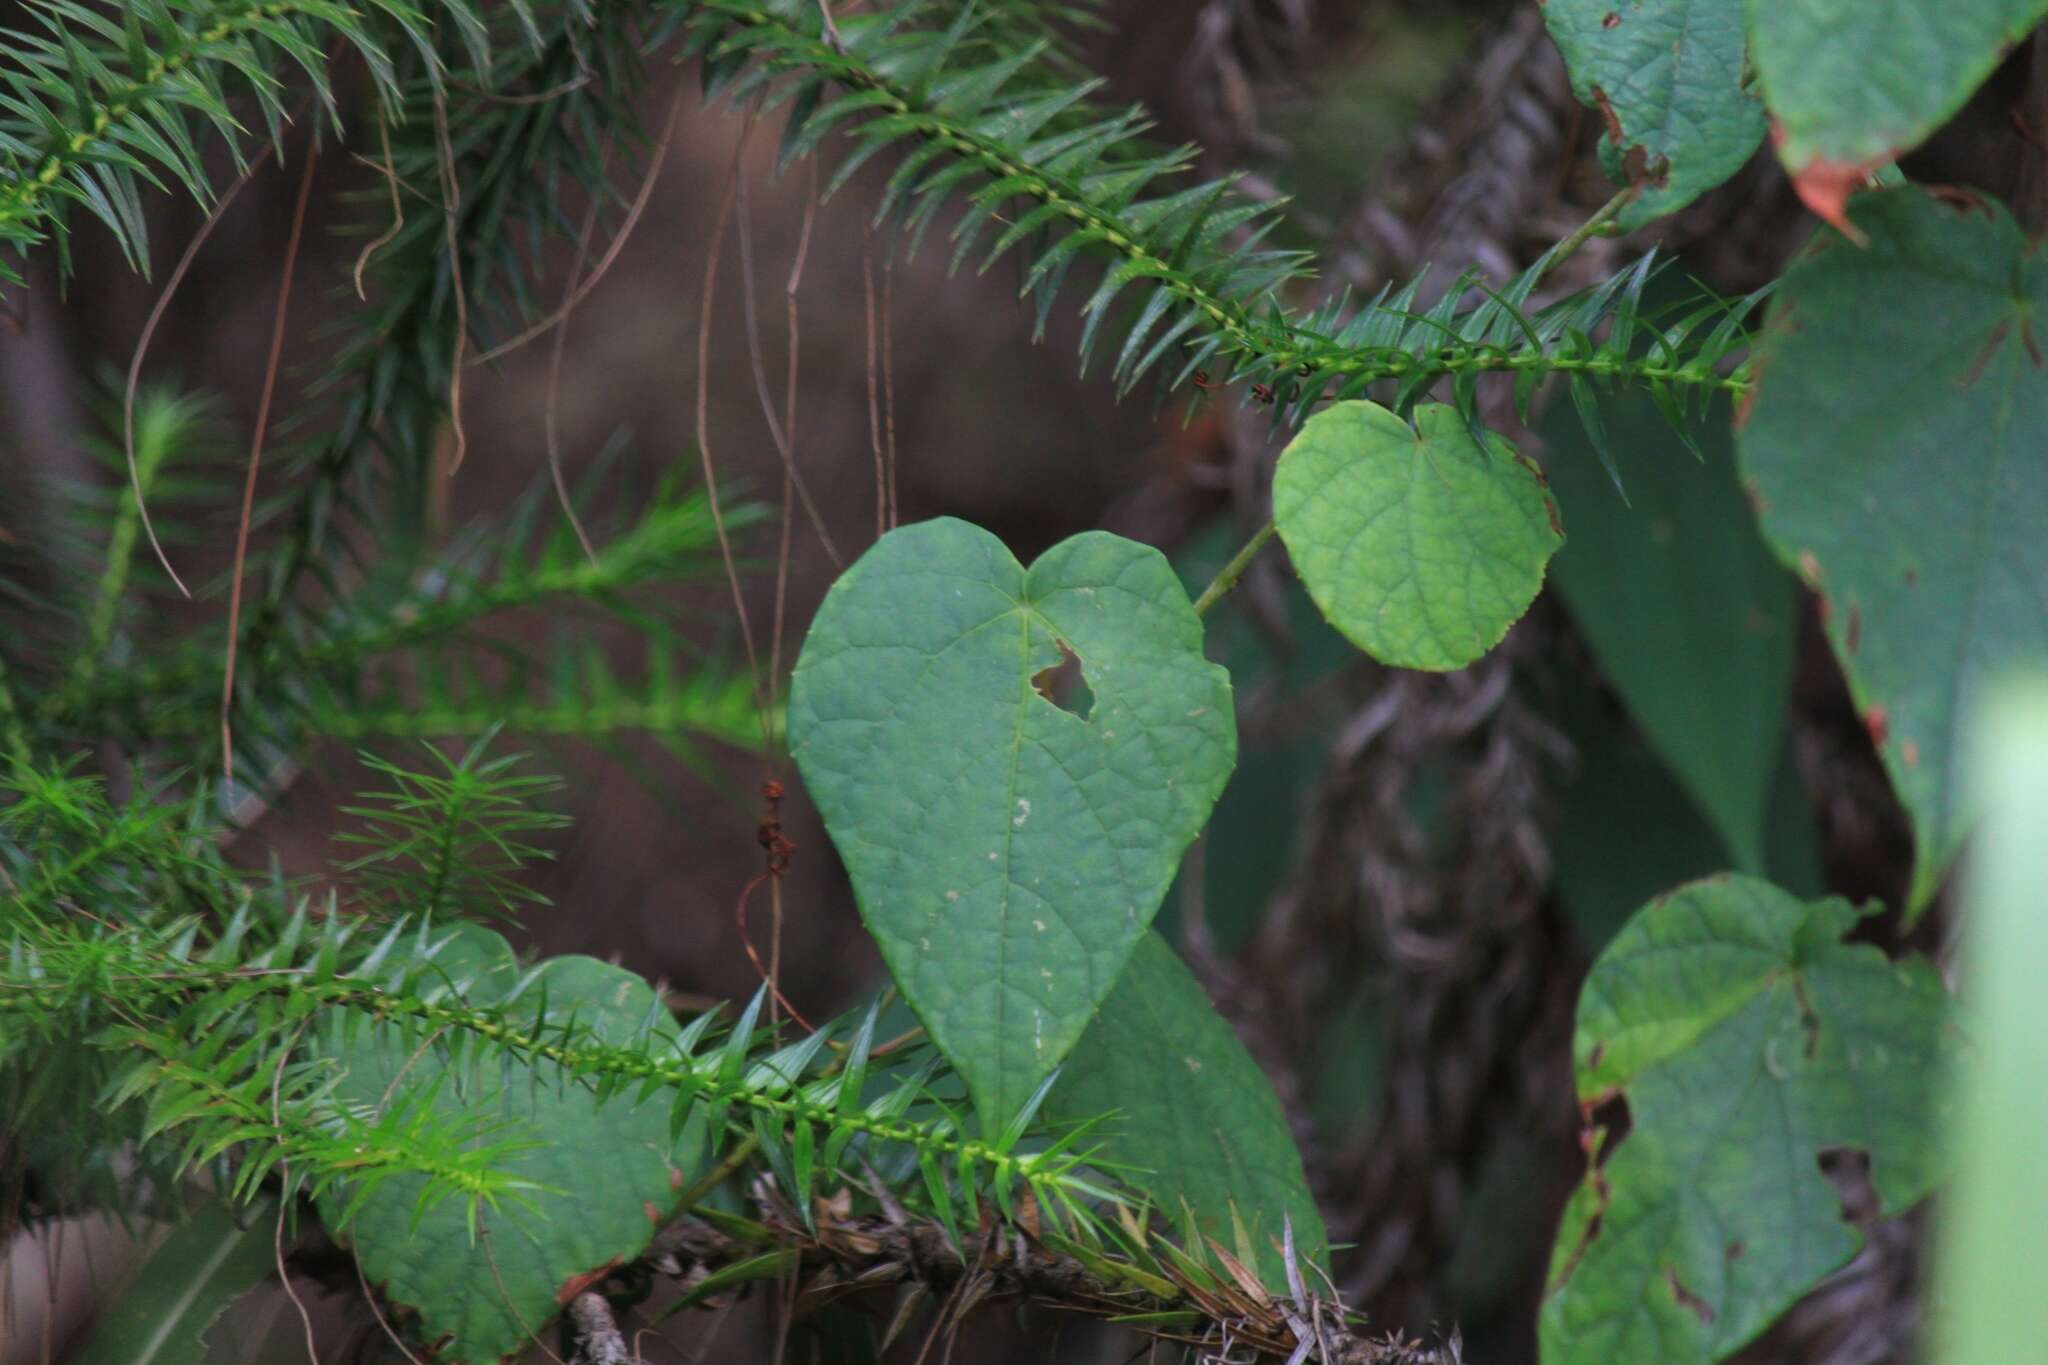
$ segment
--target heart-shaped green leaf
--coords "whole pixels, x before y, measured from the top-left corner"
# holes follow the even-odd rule
[[[1925,958],[1890,961],[1875,946],[1842,942],[1859,913],[1842,899],[1803,902],[1761,879],[1725,875],[1689,884],[1643,908],[1601,954],[1582,989],[1574,1044],[1579,1098],[1588,1107],[1625,1096],[1631,1127],[1587,1176],[1564,1213],[1539,1326],[1544,1365],[1602,1365],[1622,1361],[1709,1365],[1742,1346],[1810,1287],[1852,1257],[1860,1240],[1818,1160],[1827,1149],[1863,1151],[1882,1213],[1893,1214],[1925,1195],[1946,1166],[1945,1109],[1935,1087],[1953,1045],[1948,992]]]
[[[1610,172],[1625,181],[1642,183],[1644,192],[1617,217],[1623,226],[1632,228],[1679,209],[1738,170],[1760,144],[1767,123],[1762,103],[1742,86],[1746,39],[1741,0],[1550,0],[1543,8],[1544,22],[1566,60],[1575,96],[1599,110],[1606,124],[1599,151]]]
[[[1312,596],[1330,622],[1374,658],[1394,666],[1440,671],[1463,667],[1485,654],[1526,610],[1541,586],[1545,564],[1564,538],[1540,474],[1497,435],[1483,449],[1455,408],[1427,403],[1416,408],[1414,428],[1377,403],[1347,400],[1311,417],[1278,461],[1273,492],[1275,524]]]
[[[968,1085],[983,1123],[999,1129],[1071,1049],[1150,923],[1185,848],[1202,826],[1235,761],[1234,707],[1227,673],[1204,659],[1201,625],[1167,561],[1155,550],[1103,532],[1083,533],[1047,551],[1028,571],[987,531],[947,518],[888,533],[833,585],[810,630],[790,688],[791,750],[850,873],[862,913],[907,1000]],[[1062,647],[1077,659],[1093,704],[1084,717],[1051,701],[1033,681],[1062,663]]]
[[[1196,1232],[1230,1249],[1277,1291],[1289,1284],[1282,1249],[1290,1225],[1298,1258],[1306,1264],[1326,1261],[1326,1234],[1286,1117],[1268,1079],[1170,944],[1155,931],[1146,935],[1046,1099],[1044,1115],[1055,1121],[1103,1120],[1089,1135],[1104,1161],[1131,1169],[1169,1221],[1192,1215]],[[1206,1250],[1194,1241],[1196,1259],[1206,1259]]]
[[[496,1053],[459,1049],[457,1062],[444,1049],[453,1041],[428,1021],[344,1022],[338,1017],[318,1037],[318,1050],[337,1067],[336,1099],[372,1108],[427,1100],[437,1121],[475,1125],[484,1144],[517,1144],[500,1169],[529,1183],[524,1196],[482,1209],[474,1236],[464,1197],[444,1197],[419,1210],[428,1175],[395,1176],[370,1189],[345,1226],[339,1220],[355,1192],[349,1185],[332,1187],[319,1200],[324,1219],[343,1229],[368,1279],[397,1303],[418,1311],[425,1338],[443,1342],[439,1359],[492,1362],[526,1348],[561,1309],[563,1287],[642,1252],[688,1178],[686,1152],[698,1143],[689,1129],[680,1144],[671,1136],[669,1096],[638,1099],[630,1088],[603,1101],[552,1062],[502,1062]],[[649,1020],[661,1017],[652,987],[629,971],[585,957],[550,959],[514,998],[536,1030],[573,1023],[590,1036],[620,1046],[645,1046]],[[447,974],[442,991],[474,1006],[502,1005],[521,976],[505,939],[475,925],[461,925],[435,955]]]
[[[1908,902],[1917,909],[1936,892],[1973,821],[1956,751],[1969,708],[1986,679],[2048,658],[2048,368],[2040,347],[2048,304],[2048,262],[2000,205],[1961,210],[1917,189],[1861,197],[1852,215],[1869,246],[1837,243],[1809,254],[1785,276],[1760,358],[1758,396],[1737,448],[1772,548],[1822,595],[1826,633],[1897,793],[1912,818],[1918,855]]]

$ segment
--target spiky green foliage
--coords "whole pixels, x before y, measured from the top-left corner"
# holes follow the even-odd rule
[[[290,634],[278,634],[238,660],[237,749],[266,764],[307,736],[354,738],[478,734],[501,723],[546,734],[600,736],[621,728],[659,725],[670,742],[685,743],[693,733],[739,743],[759,742],[745,682],[717,664],[678,665],[687,650],[677,621],[635,598],[634,590],[699,577],[716,567],[716,549],[709,503],[672,479],[655,488],[637,519],[619,525],[589,556],[544,489],[534,488],[502,523],[476,528],[427,560],[400,554],[363,566],[363,577]],[[36,710],[42,723],[59,734],[111,736],[133,747],[211,739],[227,644],[223,630],[205,628],[119,670],[97,669],[50,691]],[[556,643],[548,667],[506,641],[478,633],[506,614],[540,607],[577,610],[630,625],[647,640],[644,677],[621,683],[591,637],[573,635]],[[727,512],[727,526],[746,526],[756,514],[740,507]],[[398,680],[375,664],[406,663]]]
[[[462,2],[425,7],[398,0],[373,0],[368,13],[326,0],[135,0],[110,8],[73,0],[39,0],[27,7],[28,31],[11,32],[0,80],[8,95],[0,122],[0,282],[19,283],[18,254],[51,237],[68,269],[68,213],[80,205],[107,227],[130,262],[147,272],[149,257],[142,203],[143,187],[179,186],[205,202],[213,189],[202,159],[207,135],[223,137],[240,157],[244,129],[236,104],[253,103],[274,140],[290,116],[292,97],[283,73],[297,71],[330,113],[335,112],[328,53],[344,48],[361,57],[383,95],[397,95],[392,49],[407,36],[430,54],[427,38],[438,19],[475,33],[482,26],[477,12]]]
[[[518,859],[527,835],[553,823],[517,810],[542,785],[474,752],[425,772],[380,762],[390,786],[371,797],[373,857],[343,868],[350,878],[324,896],[231,873],[203,835],[178,826],[170,803],[146,798],[115,808],[97,779],[39,770],[0,783],[0,850],[8,965],[0,977],[0,1088],[18,1119],[53,1141],[30,1143],[54,1208],[105,1200],[127,1209],[139,1198],[104,1163],[132,1142],[158,1198],[201,1171],[243,1199],[267,1187],[336,1200],[339,1233],[385,1183],[405,1177],[425,1212],[446,1198],[464,1201],[469,1221],[538,1190],[510,1168],[525,1134],[478,1129],[474,1112],[435,1104],[444,1076],[478,1058],[587,1091],[595,1105],[622,1095],[665,1098],[674,1135],[698,1115],[708,1144],[695,1165],[755,1154],[799,1208],[815,1193],[881,1178],[897,1199],[958,1232],[977,1223],[983,1202],[1011,1217],[1027,1198],[1046,1228],[1088,1240],[1099,1237],[1101,1199],[1143,1202],[1088,1166],[1087,1124],[1040,1135],[1027,1112],[1000,1134],[978,1134],[960,1113],[959,1086],[926,1045],[879,1055],[876,1006],[787,1044],[762,1021],[760,996],[730,1025],[712,1013],[681,1021],[655,1006],[628,1037],[547,1005],[552,976],[538,965],[492,991],[473,981],[474,934],[448,914],[517,900],[495,858]],[[406,1066],[372,1105],[349,1082],[355,1048],[369,1049],[393,1029]],[[398,909],[394,916],[356,914],[365,905]],[[458,849],[468,862],[458,874],[444,860]]]
[[[1746,370],[1726,365],[1741,342],[1747,308],[1709,300],[1700,310],[1649,329],[1639,304],[1650,261],[1539,311],[1524,307],[1555,256],[1549,255],[1501,288],[1487,287],[1474,270],[1459,276],[1429,310],[1415,311],[1421,276],[1362,303],[1342,296],[1304,316],[1288,311],[1286,288],[1309,275],[1308,255],[1264,245],[1277,222],[1275,208],[1236,194],[1229,178],[1182,186],[1196,149],[1150,150],[1140,140],[1150,126],[1140,109],[1102,111],[1085,102],[1100,82],[1076,82],[1042,60],[1048,39],[1017,46],[974,6],[960,6],[943,25],[923,22],[928,7],[911,2],[839,19],[827,33],[817,7],[797,0],[706,0],[694,8],[692,47],[703,59],[709,88],[768,106],[789,103],[783,158],[812,153],[836,130],[854,141],[828,186],[835,190],[886,149],[903,152],[881,195],[877,219],[901,211],[913,251],[947,202],[964,199],[966,210],[952,230],[956,270],[1000,224],[977,263],[983,271],[1014,252],[1041,326],[1078,259],[1097,257],[1105,269],[1083,304],[1082,364],[1114,345],[1111,376],[1126,391],[1157,367],[1169,388],[1183,385],[1206,367],[1250,387],[1295,422],[1325,400],[1349,398],[1390,380],[1400,405],[1447,379],[1467,412],[1480,375],[1513,374],[1522,399],[1544,376],[1565,373],[1575,383],[1646,383],[1675,407],[1688,392],[1746,388]]]
[[[341,865],[356,883],[359,900],[395,913],[430,918],[509,916],[523,906],[546,904],[546,899],[519,876],[528,863],[552,856],[551,850],[533,841],[568,824],[565,816],[533,809],[529,804],[561,789],[558,779],[515,772],[524,755],[485,756],[485,737],[455,759],[427,745],[434,766],[414,770],[374,754],[362,755],[366,767],[386,778],[386,786],[363,794],[362,804],[341,808],[362,821],[362,828],[343,831],[338,841],[368,850]]]
[[[334,4],[324,0],[45,0],[0,58],[0,280],[20,281],[23,251],[54,245],[61,277],[81,205],[148,271],[143,193],[157,187],[217,203],[210,152],[245,172],[265,144],[282,159],[310,156],[309,126],[375,165],[379,186],[321,224],[359,239],[365,303],[345,318],[267,453],[242,617],[230,638],[219,578],[171,629],[162,574],[140,547],[141,491],[173,556],[198,561],[234,505],[209,465],[218,426],[198,400],[146,391],[138,405],[131,487],[126,444],[105,445],[111,494],[39,490],[49,509],[0,566],[0,938],[0,1099],[15,1160],[35,1170],[40,1212],[167,1205],[195,1174],[238,1197],[315,1195],[339,1232],[380,1190],[417,1190],[422,1210],[455,1200],[471,1222],[537,1196],[516,1162],[524,1138],[449,1120],[436,1090],[475,1069],[608,1101],[659,1099],[706,1135],[709,1175],[761,1176],[808,1231],[816,1197],[850,1191],[952,1238],[1012,1220],[1172,1314],[1213,1305],[1247,1271],[1144,1233],[1142,1180],[1091,1166],[1089,1126],[1041,1126],[1032,1103],[999,1133],[964,1117],[959,1078],[921,1045],[882,1054],[872,1010],[789,1044],[752,1006],[734,1022],[655,1009],[628,1038],[547,1008],[548,969],[532,965],[506,991],[476,991],[458,964],[459,916],[508,912],[522,897],[515,871],[555,826],[521,804],[539,789],[478,749],[423,769],[373,759],[387,780],[331,889],[253,878],[227,864],[222,800],[267,791],[324,736],[360,741],[516,732],[593,739],[640,727],[687,754],[693,735],[752,743],[775,727],[743,679],[646,592],[714,564],[708,500],[666,483],[583,545],[538,493],[499,526],[442,536],[431,489],[465,449],[457,395],[473,363],[541,333],[556,296],[541,264],[589,203],[600,235],[615,232],[647,142],[633,112],[649,56],[695,55],[711,89],[754,111],[785,109],[784,157],[812,155],[843,133],[832,188],[891,157],[877,216],[899,218],[914,251],[951,204],[954,266],[1013,260],[1041,329],[1070,283],[1083,294],[1082,365],[1103,360],[1117,386],[1241,383],[1286,422],[1368,389],[1403,410],[1441,383],[1472,425],[1483,375],[1513,374],[1518,396],[1561,373],[1586,412],[1597,383],[1645,383],[1682,425],[1694,394],[1746,387],[1742,300],[1653,317],[1641,304],[1652,261],[1540,310],[1529,303],[1553,256],[1497,287],[1464,274],[1425,307],[1425,281],[1297,312],[1312,260],[1273,245],[1276,210],[1192,175],[1195,149],[1150,146],[1142,112],[1095,107],[1060,34],[1088,9],[1014,0],[865,7],[832,20],[815,0]],[[545,665],[496,631],[505,615],[568,606],[638,637],[638,663],[618,664],[583,633],[551,640]],[[374,1037],[414,1057],[373,1104],[343,1083]],[[339,60],[369,72],[354,100],[338,97]]]

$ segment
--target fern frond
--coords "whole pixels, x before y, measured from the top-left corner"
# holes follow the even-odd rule
[[[233,108],[239,99],[254,103],[274,142],[287,118],[285,73],[302,75],[331,116],[336,114],[327,53],[345,47],[361,57],[383,94],[397,95],[391,39],[404,34],[431,58],[430,35],[438,18],[468,29],[482,22],[466,0],[425,7],[398,0],[378,0],[367,14],[331,0],[130,0],[107,11],[83,0],[41,0],[27,9],[36,31],[10,33],[0,81],[7,97],[0,121],[0,282],[21,282],[16,256],[54,234],[68,271],[66,212],[80,205],[106,225],[133,266],[148,273],[148,247],[141,200],[144,185],[161,189],[167,180],[207,203],[213,192],[201,157],[204,133],[225,141],[240,162],[244,129]]]
[[[728,1032],[707,1014],[679,1031],[664,1018],[649,1018],[635,1039],[607,1038],[537,1006],[533,975],[489,1006],[468,1001],[460,961],[444,965],[442,947],[453,940],[423,922],[401,918],[371,937],[367,921],[315,920],[305,907],[271,935],[246,908],[210,943],[188,931],[169,943],[147,929],[83,937],[54,929],[15,939],[12,968],[0,982],[0,1013],[11,1033],[44,1035],[109,1016],[118,1029],[95,1036],[131,1061],[111,1087],[113,1101],[145,1100],[144,1138],[180,1128],[179,1164],[192,1167],[232,1150],[269,1173],[278,1161],[279,1114],[297,1114],[292,1155],[303,1180],[353,1179],[358,1166],[343,1147],[323,1148],[320,1134],[341,1131],[370,1143],[376,1169],[441,1171],[445,1194],[486,1197],[485,1167],[434,1146],[445,1136],[455,1148],[475,1133],[444,1134],[424,1128],[417,1114],[372,1132],[330,1102],[331,1088],[296,1051],[319,1020],[327,1056],[350,1046],[351,1029],[396,1028],[420,1056],[421,1090],[439,1068],[479,1050],[524,1065],[550,1064],[601,1103],[616,1094],[669,1094],[674,1132],[696,1111],[707,1115],[711,1130],[756,1147],[802,1199],[823,1180],[860,1181],[865,1165],[903,1182],[902,1199],[946,1218],[987,1198],[1007,1207],[1025,1189],[1057,1226],[1064,1213],[1083,1235],[1094,1226],[1093,1203],[1118,1196],[1068,1130],[1060,1141],[1025,1144],[1023,1128],[994,1139],[975,1136],[936,1089],[937,1056],[883,1073],[869,1062],[873,1020],[852,1031],[843,1020],[786,1047],[756,1025],[760,997]],[[843,1057],[828,1047],[837,1031],[855,1033]],[[282,1074],[299,1088],[271,1095]]]
[[[692,736],[747,749],[761,745],[763,716],[753,680],[744,671],[651,645],[640,677],[622,679],[597,645],[565,641],[548,650],[545,665],[515,654],[504,659],[504,677],[489,680],[461,656],[423,655],[407,689],[365,690],[350,698],[319,694],[308,697],[309,727],[323,737],[350,741],[475,736],[497,729],[522,737],[595,740],[635,731],[687,753]]]
[[[194,810],[155,787],[139,787],[119,806],[109,800],[104,779],[78,773],[75,762],[59,767],[26,765],[0,777],[0,923],[59,923],[78,913],[100,923],[137,923],[151,917],[181,914],[224,903],[240,879],[226,867],[206,829],[194,823]]]
[[[10,766],[18,772],[31,766],[33,754],[25,719],[10,682],[5,653],[0,653],[0,745]]]
[[[413,769],[365,752],[361,761],[386,780],[383,787],[358,794],[358,805],[342,807],[342,813],[360,817],[364,828],[340,833],[338,841],[370,850],[339,867],[352,878],[361,907],[427,918],[512,916],[524,905],[546,904],[546,899],[517,876],[525,865],[554,855],[531,839],[568,826],[568,817],[532,809],[528,803],[561,789],[559,779],[514,773],[524,754],[484,758],[488,734],[456,759],[425,745],[437,769]]]
[[[90,533],[104,545],[90,599],[83,608],[83,637],[73,646],[68,685],[85,687],[107,657],[121,619],[142,526],[141,507],[133,493],[137,487],[156,512],[158,540],[170,550],[200,538],[184,514],[224,489],[205,477],[170,473],[173,468],[202,464],[218,449],[218,408],[208,395],[182,392],[167,385],[143,386],[134,401],[134,476],[127,473],[125,443],[118,435],[124,425],[111,375],[104,384],[107,396],[101,407],[106,434],[86,439],[85,450],[103,471],[103,482],[76,489],[62,519],[75,536]]]
[[[348,739],[480,733],[498,723],[526,733],[599,735],[642,723],[744,744],[759,743],[759,728],[730,674],[679,669],[669,627],[632,600],[633,589],[701,577],[717,567],[710,505],[701,493],[670,479],[654,490],[637,518],[602,543],[594,560],[560,519],[541,520],[552,504],[536,489],[502,524],[470,533],[426,568],[409,569],[405,556],[370,567],[368,580],[338,595],[324,614],[299,617],[293,634],[274,637],[265,653],[241,658],[237,711],[247,725],[236,741],[265,769],[265,752],[288,753],[306,734]],[[209,737],[226,645],[219,633],[204,632],[129,666],[92,673],[48,694],[37,719],[55,733],[116,737],[132,747]],[[556,648],[553,670],[536,669],[508,646],[480,639],[465,645],[471,631],[494,616],[547,604],[568,604],[629,623],[650,637],[647,680],[635,689],[618,683],[592,646]],[[417,668],[411,694],[377,682],[375,664],[405,658]],[[737,506],[725,512],[728,527],[744,527],[759,513]],[[478,663],[487,652],[505,661],[500,679],[488,679]]]
[[[694,43],[712,89],[792,107],[783,145],[785,158],[811,153],[836,129],[855,144],[831,181],[834,189],[886,148],[908,149],[883,190],[879,217],[901,207],[913,250],[948,198],[964,199],[966,211],[954,230],[956,269],[1002,223],[977,263],[984,271],[1010,252],[1023,252],[1022,293],[1036,296],[1041,323],[1076,259],[1086,254],[1106,263],[1102,279],[1083,304],[1082,365],[1120,332],[1110,374],[1124,391],[1171,356],[1180,363],[1167,384],[1178,387],[1209,365],[1279,405],[1276,411],[1298,421],[1316,404],[1391,380],[1404,403],[1437,381],[1449,380],[1462,395],[1481,374],[1568,375],[1576,382],[1636,382],[1662,390],[1744,389],[1748,372],[1723,365],[1743,339],[1739,329],[1698,336],[1694,327],[1661,333],[1647,354],[1632,345],[1642,319],[1634,309],[1649,262],[1539,312],[1524,308],[1549,259],[1473,304],[1476,276],[1461,277],[1432,310],[1411,311],[1421,278],[1359,306],[1340,298],[1301,320],[1286,313],[1280,294],[1310,271],[1306,254],[1262,246],[1277,220],[1271,207],[1245,200],[1224,180],[1168,189],[1192,164],[1193,149],[1132,152],[1148,123],[1138,109],[1106,113],[1085,105],[1086,87],[1042,68],[1042,44],[1015,49],[984,41],[973,10],[963,10],[942,30],[916,24],[922,6],[910,2],[838,22],[835,40],[822,31],[814,7],[791,0],[706,0],[696,8]]]

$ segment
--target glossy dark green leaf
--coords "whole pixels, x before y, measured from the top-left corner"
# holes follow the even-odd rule
[[[2048,310],[2048,267],[2001,206],[1964,210],[1910,188],[1870,196],[1857,203],[1853,219],[1870,241],[1866,249],[1838,241],[1810,253],[1788,273],[1765,335],[1757,400],[1738,442],[1743,471],[1755,493],[1765,534],[1780,557],[1821,594],[1828,637],[1897,793],[1914,821],[1917,857],[1909,903],[1918,908],[1936,891],[1972,821],[1958,776],[1956,737],[1985,678],[2048,655],[2048,376],[2040,320]]]
[[[1942,1172],[1945,1103],[1935,1091],[1952,1038],[1949,996],[1931,965],[1919,957],[1892,963],[1876,947],[1842,942],[1859,913],[1843,900],[1803,902],[1762,880],[1730,875],[1689,884],[1643,908],[1594,964],[1581,996],[1574,1045],[1582,1105],[1626,1099],[1630,1127],[1576,1191],[1561,1225],[1539,1328],[1544,1365],[1603,1365],[1628,1360],[1704,1365],[1734,1351],[1856,1251],[1860,1238],[1841,1214],[1840,1198],[1819,1164],[1822,1153],[1846,1147],[1869,1156],[1871,1184],[1884,1214],[1896,1213],[1926,1194]]]
[[[1275,524],[1312,596],[1331,624],[1374,658],[1390,665],[1443,672],[1469,664],[1495,645],[1527,608],[1541,586],[1545,564],[1564,538],[1537,471],[1496,435],[1482,448],[1454,406],[1426,403],[1415,408],[1415,427],[1379,404],[1354,400],[1336,404],[1310,418],[1277,463],[1273,495]]]
[[[1574,93],[1606,121],[1600,147],[1603,163],[1625,183],[1642,183],[1645,191],[1620,215],[1619,223],[1630,228],[1677,210],[1739,169],[1760,144],[1767,123],[1761,102],[1742,86],[1746,42],[1741,0],[1549,0],[1543,8],[1544,23],[1565,57]]]
[[[1207,817],[1235,759],[1235,726],[1229,677],[1203,657],[1201,624],[1163,555],[1108,533],[1084,533],[1051,548],[1027,571],[994,536],[964,522],[942,518],[885,535],[832,588],[812,625],[791,685],[791,750],[851,875],[863,915],[907,1000],[967,1083],[986,1131],[998,1132],[1072,1047],[1150,923],[1186,847]],[[1089,701],[1085,717],[1052,701],[1034,682],[1061,665],[1064,650],[1076,659]]]
[[[1135,1179],[1177,1227],[1182,1205],[1193,1212],[1201,1231],[1235,1253],[1235,1229],[1244,1227],[1258,1261],[1255,1268],[1266,1285],[1284,1291],[1287,1281],[1281,1250],[1285,1221],[1291,1220],[1297,1253],[1307,1261],[1323,1261],[1326,1237],[1287,1121],[1271,1085],[1171,946],[1155,932],[1147,935],[1072,1055],[1045,1103],[1045,1116],[1053,1121],[1078,1121],[1114,1114],[1097,1132],[1104,1160],[1143,1171]]]
[[[1763,872],[1774,770],[1779,761],[1795,639],[1796,584],[1763,543],[1738,482],[1723,410],[1701,439],[1701,459],[1691,454],[1645,395],[1605,399],[1605,416],[1631,499],[1621,502],[1570,414],[1554,410],[1543,431],[1552,449],[1546,468],[1553,490],[1573,516],[1573,538],[1552,564],[1551,578],[1638,724],[1718,831],[1737,865],[1749,872]]]

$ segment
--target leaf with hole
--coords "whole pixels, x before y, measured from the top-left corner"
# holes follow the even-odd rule
[[[1171,1223],[1179,1226],[1183,1207],[1194,1216],[1197,1231],[1244,1256],[1268,1286],[1283,1291],[1288,1282],[1280,1248],[1289,1219],[1299,1256],[1318,1265],[1325,1260],[1325,1232],[1285,1115],[1269,1081],[1170,945],[1155,931],[1147,934],[1073,1053],[1044,1104],[1047,1119],[1081,1121],[1111,1116],[1089,1134],[1104,1160],[1132,1169]],[[1249,1245],[1239,1253],[1235,1237],[1241,1227]]]
[[[452,1038],[426,1022],[329,1025],[318,1038],[319,1050],[341,1070],[336,1100],[375,1108],[426,1095],[439,1122],[476,1122],[482,1142],[525,1142],[500,1168],[532,1184],[524,1198],[481,1209],[475,1237],[460,1194],[434,1201],[414,1222],[426,1175],[395,1176],[371,1189],[342,1231],[372,1285],[419,1315],[423,1338],[444,1341],[442,1359],[491,1362],[526,1348],[561,1309],[563,1287],[642,1252],[690,1176],[683,1153],[700,1144],[694,1127],[672,1140],[668,1094],[639,1100],[631,1087],[599,1103],[589,1084],[571,1079],[555,1063],[513,1060],[495,1051],[462,1050],[449,1061]],[[510,1004],[526,1003],[530,1026],[561,1028],[572,1020],[582,1035],[617,1046],[645,1045],[656,996],[644,979],[607,963],[575,956],[550,959]],[[464,924],[437,956],[449,972],[441,992],[476,1006],[502,1005],[521,974],[503,937]],[[321,1215],[333,1228],[354,1192],[344,1185],[321,1196]]]
[[[1311,417],[1278,461],[1273,492],[1275,524],[1297,568],[1325,618],[1367,653],[1389,665],[1438,671],[1464,667],[1499,642],[1540,590],[1546,563],[1564,538],[1542,476],[1504,440],[1489,433],[1483,448],[1454,407],[1420,404],[1413,426],[1375,403],[1347,400]]]
[[[2001,206],[1961,209],[1909,188],[1859,199],[1853,217],[1870,242],[1861,250],[1837,239],[1796,263],[1785,279],[1760,349],[1758,394],[1738,447],[1768,541],[1821,596],[1826,634],[1896,791],[1912,818],[1917,855],[1908,903],[1916,909],[1933,896],[1972,823],[1958,770],[1958,736],[1985,680],[2048,656],[2048,361],[2043,359],[2041,319],[2048,314],[2048,265]]]
[[[1538,1329],[1544,1365],[1603,1365],[1623,1359],[1706,1365],[1741,1347],[1815,1283],[1851,1259],[1860,1241],[1820,1160],[1824,1154],[1860,1153],[1879,1213],[1893,1215],[1925,1195],[1941,1174],[1945,1103],[1935,1092],[1952,1039],[1949,996],[1931,965],[1917,956],[1893,963],[1875,946],[1843,942],[1859,913],[1841,899],[1803,902],[1761,879],[1729,875],[1692,883],[1648,905],[1617,935],[1592,968],[1580,998],[1574,1044],[1578,1096],[1588,1110],[1625,1097],[1630,1123],[1626,1135],[1603,1151],[1566,1208]]]
[[[1599,144],[1602,161],[1622,183],[1641,183],[1643,191],[1616,220],[1630,229],[1681,208],[1740,169],[1763,139],[1767,121],[1760,101],[1742,87],[1746,41],[1741,0],[1550,0],[1543,8],[1544,22],[1566,60],[1575,96],[1601,114],[1606,128]]]
[[[889,532],[832,586],[812,625],[792,681],[789,706],[792,753],[847,866],[862,913],[906,998],[967,1084],[987,1132],[998,1132],[1072,1048],[1145,932],[1185,850],[1206,819],[1235,761],[1235,722],[1228,674],[1204,659],[1201,624],[1167,562],[1156,550],[1098,531],[1062,541],[1026,570],[992,534],[961,521],[944,518]],[[1084,718],[1046,696],[1070,654],[1092,699]]]

